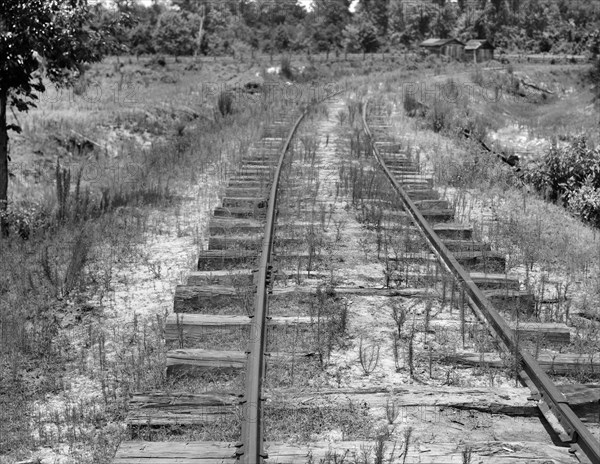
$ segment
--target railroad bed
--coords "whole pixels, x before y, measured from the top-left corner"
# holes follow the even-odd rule
[[[554,386],[545,372],[568,373],[578,369],[600,369],[600,360],[557,351],[570,343],[572,331],[565,323],[522,322],[532,314],[535,296],[523,290],[517,277],[505,273],[505,258],[477,239],[471,225],[454,222],[454,207],[435,190],[432,179],[389,133],[388,117],[362,112],[362,130],[352,132],[335,117],[348,108],[340,98],[327,104],[328,116],[319,111],[295,120],[282,113],[266,130],[227,187],[221,206],[215,209],[209,228],[208,249],[200,252],[197,271],[190,273],[187,284],[176,288],[174,310],[165,323],[168,381],[165,390],[132,394],[127,420],[132,440],[120,444],[115,464],[218,463],[380,463],[557,463],[596,462],[597,442],[581,420],[592,426],[597,419],[600,389],[585,385]],[[522,384],[504,380],[503,370],[518,373]],[[524,350],[537,345],[537,360]]]

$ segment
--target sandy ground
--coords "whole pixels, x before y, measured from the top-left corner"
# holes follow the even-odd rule
[[[98,273],[107,272],[106,262],[115,264],[110,270],[109,290],[101,295],[91,295],[87,304],[101,309],[102,318],[71,330],[69,340],[73,349],[82,351],[87,359],[83,361],[88,367],[87,373],[78,373],[77,363],[69,367],[65,376],[66,390],[56,395],[50,395],[34,404],[34,416],[42,425],[43,433],[56,435],[59,431],[56,425],[71,409],[85,407],[102,412],[104,405],[101,383],[97,375],[98,354],[97,349],[85,349],[84,345],[89,329],[105,335],[105,362],[109,363],[124,355],[132,355],[130,341],[133,334],[153,336],[149,328],[173,310],[173,297],[176,285],[184,283],[188,272],[194,269],[199,248],[206,246],[208,237],[206,232],[211,211],[217,203],[220,189],[217,173],[207,175],[194,186],[182,186],[175,190],[184,200],[173,208],[149,210],[146,232],[140,239],[137,252],[129,253],[130,259],[110,259],[110,254],[116,251],[107,244],[101,245],[95,251],[96,261],[90,264]],[[75,442],[71,444],[65,443],[58,447],[38,450],[34,455],[43,464],[64,464],[90,462],[91,452]],[[115,421],[104,425],[101,433],[117,435],[125,430],[123,422]],[[91,430],[73,430],[73,433],[95,433]],[[70,432],[63,429],[59,432],[64,436]]]
[[[408,371],[405,341],[400,351],[400,358],[397,366],[393,353],[392,335],[396,329],[391,313],[392,302],[409,308],[409,321],[414,320],[418,327],[424,321],[425,301],[396,298],[354,296],[348,299],[349,319],[344,346],[335,348],[323,374],[315,374],[313,389],[347,389],[376,388],[387,389],[404,385],[427,385],[432,386],[453,385],[465,388],[493,386],[507,392],[522,391],[522,387],[514,387],[514,381],[499,372],[492,379],[471,369],[459,369],[434,363],[431,378],[426,355],[415,362],[415,377],[411,378]],[[339,180],[339,166],[347,148],[346,135],[336,116],[347,107],[343,101],[330,102],[327,116],[321,117],[316,126],[318,140],[317,161],[319,189],[317,199],[325,204],[327,209],[334,209],[332,222],[342,222],[344,226],[337,241],[333,230],[327,233],[332,257],[344,257],[343,264],[332,258],[327,269],[340,285],[383,288],[384,265],[377,258],[373,237],[356,219],[350,198],[336,194]],[[446,442],[457,442],[467,434],[473,439],[485,441],[504,440],[508,441],[524,439],[552,444],[547,432],[537,419],[511,418],[480,413],[452,411],[432,416],[419,411],[403,411],[391,425],[387,422],[385,408],[374,408],[369,411],[379,429],[388,431],[390,440],[401,442],[405,430],[410,426],[413,431],[413,453],[427,453],[427,443]],[[422,352],[429,346],[436,351],[460,351],[458,332],[444,337],[419,333],[415,336],[415,350]],[[433,320],[438,324],[456,325],[459,321],[457,309],[451,314],[447,308],[441,308],[438,301],[434,301],[432,307]],[[367,375],[360,363],[360,344],[366,350],[376,354],[375,368]],[[334,428],[326,432],[312,435],[310,440],[336,442],[344,438],[343,430]]]

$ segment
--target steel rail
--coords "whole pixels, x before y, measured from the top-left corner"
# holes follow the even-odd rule
[[[437,234],[425,219],[409,196],[397,181],[383,160],[376,145],[366,119],[368,100],[363,103],[362,121],[363,126],[376,160],[400,197],[408,213],[411,217],[437,258],[464,286],[472,308],[477,308],[484,316],[495,332],[501,339],[508,350],[517,356],[525,372],[539,391],[541,396],[568,435],[572,443],[577,444],[590,461],[595,464],[600,464],[600,444],[570,407],[563,393],[559,391],[547,374],[543,371],[534,357],[527,352],[520,349],[514,332],[508,325],[479,288],[474,283],[469,275],[443,243]]]
[[[255,310],[250,329],[250,339],[248,353],[246,392],[243,403],[242,444],[237,453],[238,458],[245,464],[260,464],[266,456],[263,450],[263,410],[261,406],[261,399],[262,386],[265,370],[266,332],[266,318],[268,310],[267,281],[272,255],[274,233],[276,220],[278,191],[282,168],[291,142],[300,124],[308,113],[308,106],[296,121],[282,149],[270,191],[261,256],[256,280],[257,290],[255,301]]]
[[[256,280],[257,293],[255,299],[255,309],[250,329],[250,337],[246,375],[246,392],[242,404],[243,419],[242,426],[242,440],[236,453],[238,460],[245,464],[260,464],[267,456],[263,449],[263,413],[261,392],[266,366],[265,362],[266,342],[266,321],[268,310],[267,279],[270,272],[277,209],[278,191],[282,168],[290,145],[300,124],[309,112],[312,107],[338,95],[346,91],[343,89],[332,93],[319,100],[309,103],[295,122],[282,149],[270,191],[261,255]]]

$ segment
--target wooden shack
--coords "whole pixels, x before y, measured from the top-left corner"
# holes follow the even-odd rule
[[[433,54],[440,56],[446,56],[459,59],[463,56],[465,44],[457,39],[453,38],[445,39],[435,38],[431,38],[422,42],[419,46],[423,49],[428,51]]]
[[[467,60],[471,60],[476,63],[479,63],[491,60],[494,58],[494,52],[495,48],[490,42],[485,39],[472,39],[467,42],[464,49],[465,57]]]

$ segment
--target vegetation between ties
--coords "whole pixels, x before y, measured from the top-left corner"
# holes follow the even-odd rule
[[[221,193],[221,184],[262,131],[260,123],[296,111],[303,98],[278,99],[266,95],[269,83],[285,88],[361,73],[347,81],[357,97],[336,118],[348,132],[348,157],[340,168],[336,200],[345,195],[367,233],[357,242],[366,263],[379,262],[381,287],[391,290],[420,285],[434,289],[429,263],[404,259],[422,245],[405,224],[391,225],[383,212],[398,203],[374,165],[364,162],[371,155],[369,144],[357,127],[367,89],[377,102],[373,106],[415,132],[398,142],[424,173],[433,170],[458,214],[473,221],[475,230],[506,255],[510,269],[524,272],[523,287],[537,295],[532,320],[568,323],[575,333],[570,349],[587,354],[598,350],[598,332],[589,321],[597,318],[599,257],[595,231],[572,219],[568,212],[594,227],[600,226],[600,154],[591,137],[563,135],[537,160],[518,163],[519,173],[498,159],[497,152],[510,159],[514,152],[490,141],[500,128],[495,115],[527,105],[554,105],[563,98],[544,91],[524,91],[531,83],[512,67],[497,72],[475,69],[468,79],[495,94],[495,101],[480,107],[461,97],[462,80],[454,71],[473,68],[449,64],[443,92],[447,99],[421,100],[418,93],[400,92],[397,83],[409,76],[441,71],[442,60],[417,56],[410,48],[428,34],[495,37],[500,48],[567,53],[594,49],[593,17],[583,5],[555,4],[545,10],[538,1],[520,5],[497,2],[475,11],[475,22],[464,25],[465,5],[424,6],[420,16],[399,2],[361,2],[355,13],[347,12],[347,2],[318,2],[314,12],[272,4],[265,15],[253,4],[241,4],[242,11],[234,11],[229,3],[177,2],[179,11],[118,1],[114,11],[99,4],[88,10],[73,9],[77,22],[62,21],[60,2],[39,2],[42,21],[23,47],[21,68],[3,69],[0,85],[2,109],[0,148],[7,160],[0,172],[1,223],[0,258],[1,403],[0,435],[10,463],[30,456],[30,450],[62,445],[76,462],[108,462],[125,433],[122,422],[128,396],[133,391],[205,385],[178,378],[172,385],[165,377],[164,311],[138,314],[133,292],[122,300],[116,289],[135,285],[128,272],[142,268],[157,292],[177,279],[148,246],[176,226],[175,238],[188,240],[184,246],[201,247],[205,239],[201,224],[191,224],[185,217],[190,194],[203,198],[194,207],[207,210]],[[393,303],[386,317],[393,326],[385,342],[350,343],[352,306],[336,292],[334,248],[343,244],[347,221],[338,219],[335,208],[319,208],[312,193],[313,218],[320,218],[301,238],[308,246],[307,262],[297,262],[297,283],[306,264],[308,274],[331,273],[310,301],[311,333],[305,340],[297,330],[292,341],[315,348],[318,365],[308,368],[293,364],[281,370],[280,384],[290,386],[316,368],[324,379],[333,373],[337,353],[356,348],[351,362],[365,379],[375,379],[387,356],[393,356],[395,374],[453,385],[463,382],[453,366],[442,371],[433,365],[434,349],[448,350],[451,345],[473,346],[482,357],[478,373],[491,387],[503,382],[501,371],[515,378],[516,360],[508,356],[502,369],[487,368],[482,354],[494,347],[487,334],[477,332],[462,310],[462,329],[431,335],[438,309],[432,297],[419,310],[424,322],[417,322],[415,306]],[[346,409],[324,408],[316,414],[298,411],[291,426],[286,411],[273,411],[272,429],[310,439],[309,430],[323,432],[340,424],[346,437],[374,440],[373,446],[351,462],[380,463],[390,454],[406,461],[412,437],[410,428],[393,436],[404,440],[389,444],[390,435],[378,430],[369,411],[351,403]],[[311,133],[302,137],[303,156],[315,193],[322,189],[316,153],[323,148]],[[190,432],[185,439],[233,438],[239,417]],[[245,75],[234,92],[223,86],[209,92],[197,84],[199,78],[225,81]],[[34,168],[43,174],[37,184],[15,161],[32,153],[41,158]],[[56,84],[73,92],[70,102],[43,100],[40,92]],[[243,315],[252,312],[250,287],[234,282]],[[536,357],[549,348],[549,341],[542,337],[523,342]],[[116,88],[109,98],[88,99],[94,86]],[[585,382],[598,378],[586,365],[570,379]],[[399,412],[391,399],[385,408],[385,420],[392,427]],[[49,37],[44,28],[56,13],[59,37]],[[551,26],[552,35],[530,22],[531,11]],[[127,106],[122,97],[134,87],[143,98]],[[57,53],[72,38],[75,44],[66,63]],[[0,43],[3,64],[20,61]],[[48,57],[32,53],[47,38]],[[144,437],[163,440],[173,432],[162,430]],[[443,303],[460,301],[444,286]],[[462,452],[463,463],[471,462],[473,451],[468,445]],[[267,68],[280,51],[283,56],[271,75]],[[331,452],[327,462],[342,462],[350,458]],[[154,51],[175,56],[175,63],[163,56],[143,57]],[[523,182],[539,193],[541,198],[524,193]],[[363,60],[336,56],[363,52]],[[367,52],[389,53],[378,62]],[[84,34],[71,24],[91,24]],[[9,13],[24,20],[15,3]],[[566,17],[581,28],[566,27]],[[567,207],[567,213],[542,199]],[[484,152],[479,140],[494,148]],[[47,400],[56,400],[57,408],[48,407]],[[102,54],[118,55],[99,62]],[[391,39],[396,51],[384,46]],[[191,194],[188,185],[201,185]],[[324,230],[335,231],[325,240]]]

